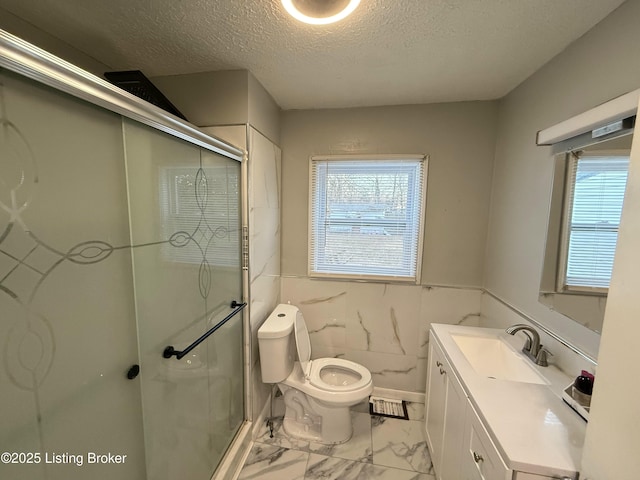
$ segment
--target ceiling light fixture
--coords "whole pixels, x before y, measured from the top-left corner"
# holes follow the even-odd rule
[[[281,0],[284,7],[289,14],[298,20],[305,23],[317,25],[321,25],[333,23],[342,20],[353,12],[359,4],[361,0]]]

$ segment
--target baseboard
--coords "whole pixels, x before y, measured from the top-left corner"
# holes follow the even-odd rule
[[[404,391],[385,388],[378,387],[374,387],[372,395],[381,397],[386,398],[398,400],[405,400],[409,402],[418,403],[425,403],[425,393]]]

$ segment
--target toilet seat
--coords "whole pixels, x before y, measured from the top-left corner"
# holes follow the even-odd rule
[[[336,392],[348,392],[360,389],[367,386],[371,383],[371,373],[363,366],[348,360],[336,358],[322,358],[311,361],[311,369],[308,377],[311,384],[318,388]],[[344,373],[344,379],[350,382],[346,384],[342,384],[335,382],[328,383],[323,374],[323,370],[336,370]],[[341,380],[341,377],[336,380]]]
[[[299,362],[295,362],[294,367],[290,375],[281,383],[304,393],[315,400],[323,402],[333,406],[350,406],[360,402],[369,396],[373,390],[373,383],[369,378],[369,382],[363,381],[366,377],[365,376],[355,385],[350,385],[351,389],[345,390],[340,390],[336,387],[330,386],[323,382],[323,387],[319,387],[311,382],[309,377],[305,376]],[[331,361],[336,359],[319,359],[320,361],[325,360]],[[315,359],[311,364],[316,363]]]
[[[338,401],[342,399],[346,400],[364,394],[363,399],[372,391],[372,382],[371,373],[363,366],[349,360],[334,358],[324,358],[311,360],[311,345],[308,330],[302,313],[298,310],[294,326],[294,330],[299,362],[295,362],[299,365],[284,383],[296,387],[315,398],[325,400]],[[298,372],[302,375],[298,378]]]

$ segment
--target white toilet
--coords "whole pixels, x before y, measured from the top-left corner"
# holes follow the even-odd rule
[[[283,424],[286,433],[291,436],[326,444],[339,444],[350,440],[353,430],[349,408],[367,398],[373,390],[373,385],[370,372],[364,367],[348,360],[333,358],[326,358],[311,360],[311,349],[308,331],[302,314],[296,306],[280,303],[259,329],[258,336],[262,378],[264,383],[277,383],[284,396],[285,406],[285,416]],[[295,361],[296,346],[299,361]]]

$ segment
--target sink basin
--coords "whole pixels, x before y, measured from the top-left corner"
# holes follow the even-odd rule
[[[495,336],[483,336],[452,334],[451,336],[464,355],[467,360],[478,374],[486,377],[517,382],[540,384],[550,384],[529,363],[528,359],[499,337]]]

